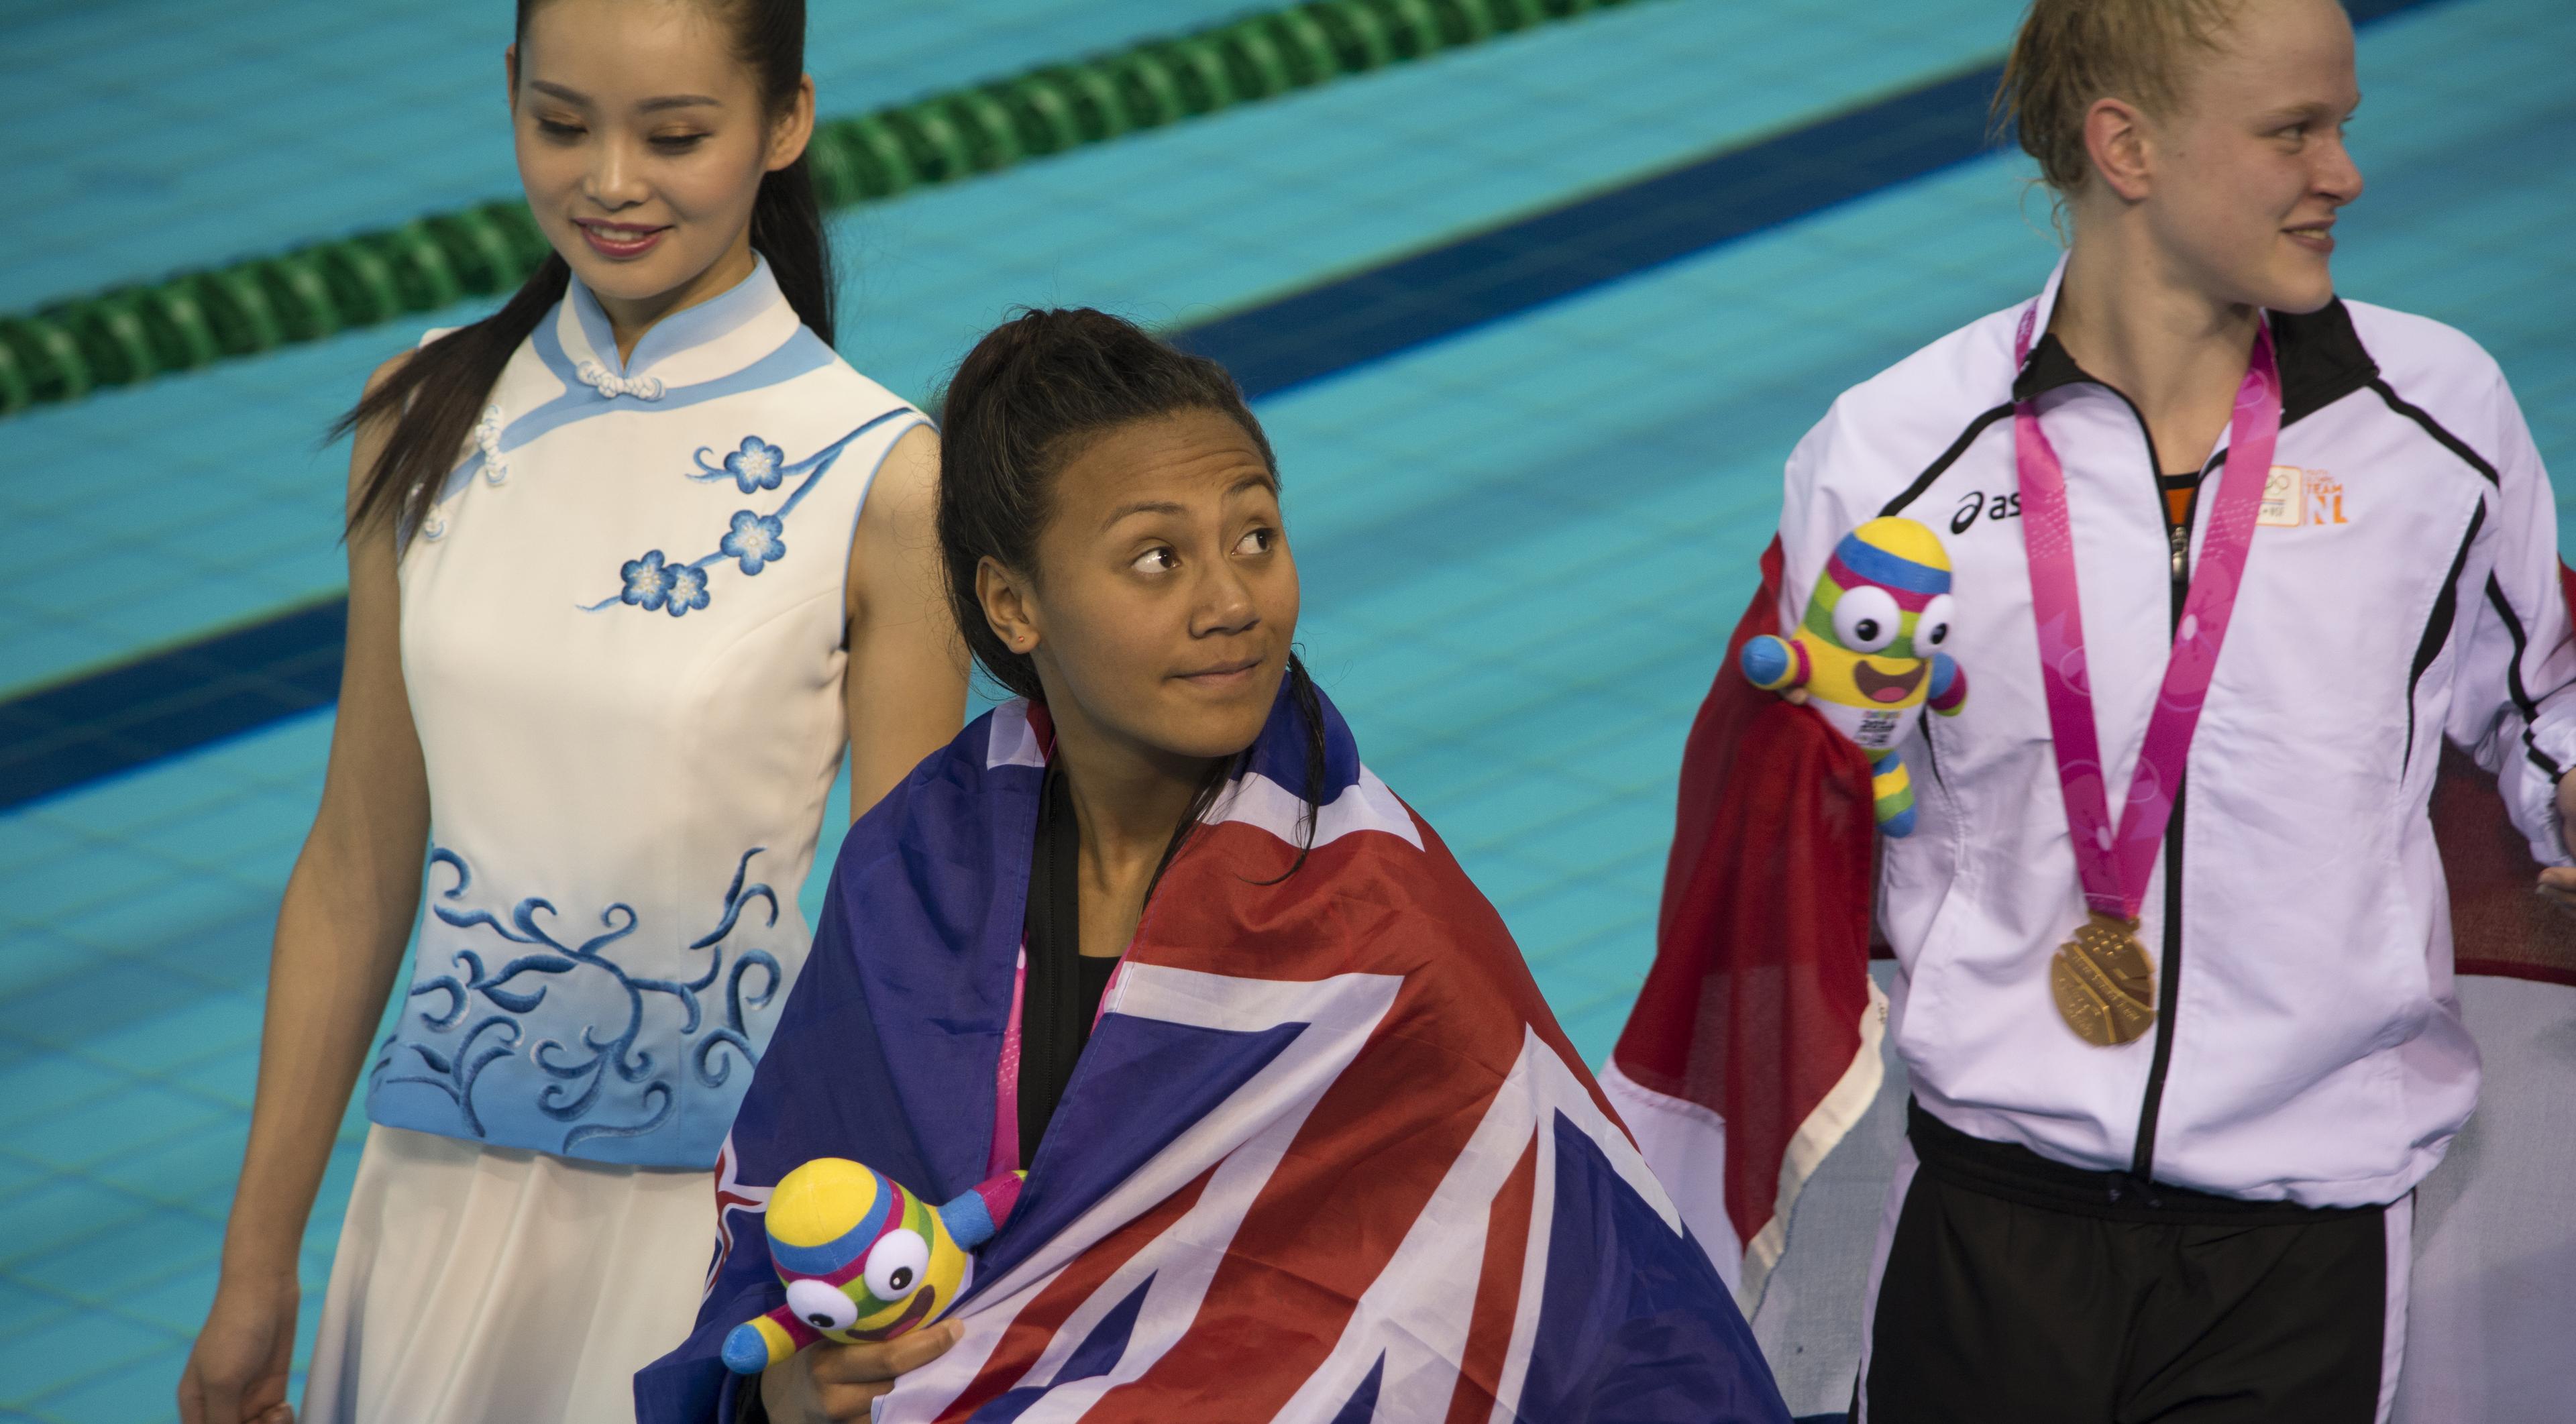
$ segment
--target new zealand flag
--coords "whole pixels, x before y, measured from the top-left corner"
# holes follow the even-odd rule
[[[962,1340],[878,1405],[878,1421],[1661,1421],[1786,1421],[1782,1401],[1730,1295],[1549,1013],[1500,919],[1425,824],[1360,763],[1348,728],[1327,705],[1325,793],[1310,807],[1302,724],[1284,696],[1258,746],[1156,890],[1006,1226],[984,1249],[957,1310]],[[780,1302],[759,1222],[768,1186],[806,1159],[837,1155],[869,1163],[930,1200],[951,1198],[1015,1159],[1016,1125],[999,1109],[1046,742],[1043,719],[1015,702],[977,721],[854,828],[839,859],[817,943],[736,1121],[722,1176],[723,1238],[696,1335],[636,1380],[643,1424],[729,1420],[736,1383],[717,1358],[725,1331]]]

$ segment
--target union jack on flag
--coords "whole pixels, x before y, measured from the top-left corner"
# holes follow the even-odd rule
[[[1425,824],[1359,763],[1348,730],[1328,706],[1325,787],[1306,863],[1282,879],[1307,835],[1303,737],[1287,703],[1157,890],[1006,1225],[984,1249],[956,1310],[962,1339],[878,1404],[878,1421],[1201,1420],[1395,1421],[1786,1420],[1783,1405],[1732,1298],[1548,1012],[1499,919]],[[851,832],[811,958],[734,1126],[728,1252],[691,1341],[637,1377],[638,1417],[648,1424],[731,1419],[733,1381],[716,1358],[723,1332],[779,1301],[752,1195],[803,1161],[828,1154],[864,1161],[936,1201],[981,1181],[997,1152],[996,1080],[1009,1023],[1045,740],[1043,723],[1014,703],[975,723]]]
[[[709,1267],[705,1289],[711,1292],[735,1249],[735,1219],[738,1212],[753,1213],[751,1225],[757,1232],[758,1214],[766,1210],[772,1188],[748,1186],[740,1182],[737,1157],[729,1139],[720,1151],[715,1170],[715,1202],[717,1217],[717,1247]]]

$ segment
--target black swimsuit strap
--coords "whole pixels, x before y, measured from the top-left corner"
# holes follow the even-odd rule
[[[1078,823],[1061,768],[1050,768],[1042,787],[1024,926],[1027,965],[1022,1007],[1018,1107],[1022,1167],[1033,1161],[1040,1140],[1059,1103],[1088,1032],[1079,966]]]

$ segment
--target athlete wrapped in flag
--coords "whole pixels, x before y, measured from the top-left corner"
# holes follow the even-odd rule
[[[1428,827],[1361,763],[1350,729],[1286,654],[1296,603],[1274,511],[1199,543],[1183,526],[1276,497],[1268,450],[1221,370],[1094,312],[1036,312],[986,339],[952,386],[946,422],[951,479],[972,480],[980,429],[968,393],[1013,386],[995,359],[1059,389],[1093,379],[1134,395],[1119,431],[1039,447],[1067,465],[1049,496],[1051,528],[1087,529],[1091,481],[1142,471],[1106,504],[1160,510],[1176,531],[1116,574],[1207,580],[1212,620],[1190,634],[1278,671],[1166,857],[1051,1111],[1029,1108],[1049,992],[1040,981],[1071,856],[1057,817],[1106,805],[1066,774],[1103,765],[1098,720],[1127,714],[1159,736],[1164,703],[1120,712],[1060,614],[1083,578],[1055,551],[1026,623],[982,576],[991,634],[1024,655],[1043,628],[1046,706],[1010,701],[970,726],[853,829],[837,864],[816,947],[746,1098],[726,1155],[725,1237],[696,1335],[637,1379],[643,1424],[744,1418],[751,1402],[717,1357],[726,1331],[778,1304],[781,1288],[757,1242],[763,1189],[809,1158],[848,1156],[935,1200],[1022,1165],[1026,1185],[941,1326],[957,1342],[869,1400],[875,1420],[1786,1421],[1783,1403],[1733,1301],[1548,1011],[1503,923]],[[1095,883],[1086,870],[1075,905],[1089,958]],[[987,669],[1016,672],[1006,653],[978,645]],[[1019,427],[1045,429],[1045,413],[1014,409]]]

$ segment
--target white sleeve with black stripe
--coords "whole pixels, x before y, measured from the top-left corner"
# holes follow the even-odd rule
[[[2499,370],[2487,405],[2485,449],[2495,462],[2497,517],[2490,521],[2493,558],[2482,587],[2459,589],[2463,607],[2475,609],[2455,681],[2447,734],[2496,775],[2511,816],[2542,864],[2575,864],[2563,841],[2556,806],[2556,782],[2576,764],[2576,650],[2560,576],[2558,513],[2549,478],[2522,414]]]

